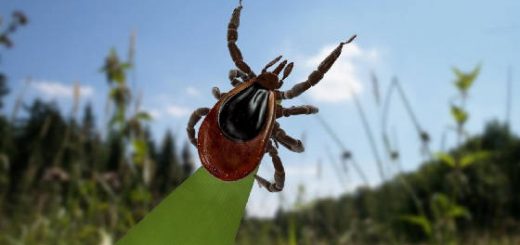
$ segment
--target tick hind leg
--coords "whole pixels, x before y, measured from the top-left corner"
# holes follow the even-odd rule
[[[264,187],[270,192],[278,192],[282,190],[283,190],[284,186],[285,178],[285,173],[283,165],[276,149],[270,141],[267,149],[267,153],[271,156],[274,168],[275,168],[274,179],[274,183],[270,182],[263,178],[257,175],[255,175],[255,179],[256,179],[260,186]]]
[[[242,71],[247,74],[249,78],[255,77],[254,73],[248,65],[244,61],[240,50],[236,44],[238,37],[238,32],[237,30],[239,26],[240,22],[240,15],[242,7],[241,0],[239,6],[235,8],[232,14],[230,21],[228,25],[227,38],[229,52],[231,57],[237,68],[238,68]]]
[[[278,142],[285,147],[290,150],[294,152],[298,152],[299,153],[304,151],[304,148],[303,143],[299,140],[295,139],[288,135],[286,133],[283,129],[280,128],[278,123],[275,123],[274,129],[271,137],[277,142]]]
[[[294,115],[305,115],[318,113],[319,109],[317,107],[310,105],[303,105],[301,106],[293,106],[289,108],[284,108],[280,106],[277,107],[276,112],[276,116],[277,118],[284,117],[288,117]]]
[[[283,99],[291,99],[301,94],[307,90],[311,87],[315,85],[322,79],[324,75],[331,67],[340,55],[344,45],[349,43],[353,41],[356,36],[355,35],[345,42],[341,42],[336,49],[335,49],[319,64],[318,68],[311,73],[308,77],[306,81],[299,83],[295,85],[289,90],[281,93]]]
[[[201,118],[209,113],[210,109],[208,108],[197,108],[192,114],[189,119],[187,127],[187,133],[190,141],[196,148],[197,146],[197,140],[195,136],[195,131],[194,127]]]

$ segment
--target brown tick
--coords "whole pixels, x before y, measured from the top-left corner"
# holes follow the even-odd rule
[[[356,36],[354,35],[345,42],[341,42],[319,65],[308,77],[306,81],[297,84],[287,91],[280,91],[283,82],[292,71],[293,63],[287,64],[287,60],[282,61],[273,71],[266,70],[279,62],[282,56],[277,57],[266,65],[258,77],[244,61],[241,52],[236,44],[242,6],[240,1],[239,7],[235,8],[228,25],[227,38],[230,56],[238,69],[232,69],[229,73],[229,78],[234,88],[226,93],[221,93],[217,87],[213,88],[212,93],[218,100],[212,109],[208,108],[200,108],[194,111],[188,122],[187,131],[190,140],[197,148],[202,165],[213,175],[218,178],[227,181],[241,179],[256,169],[266,151],[271,157],[275,169],[274,184],[257,175],[255,177],[259,184],[271,192],[277,192],[282,190],[284,186],[285,176],[284,168],[278,154],[278,143],[294,152],[303,152],[304,148],[301,141],[288,136],[276,121],[277,118],[305,114],[313,114],[318,112],[318,108],[310,105],[296,106],[284,108],[280,105],[281,100],[291,99],[301,94],[318,83],[340,55],[343,45],[350,43]],[[194,127],[203,116],[206,116],[200,127],[197,138],[195,138],[195,131]],[[277,77],[283,71],[282,79]]]

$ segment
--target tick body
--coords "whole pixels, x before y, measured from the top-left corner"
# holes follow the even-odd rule
[[[253,81],[241,84],[221,98],[209,112],[199,129],[197,146],[201,162],[208,171],[215,176],[223,180],[235,180],[243,178],[256,168],[264,155],[266,147],[273,129],[275,118],[275,100],[273,91],[266,91],[264,96],[256,94],[256,98],[252,98],[255,94],[247,90],[254,90],[255,86]]]
[[[257,168],[265,153],[270,155],[275,169],[274,182],[270,182],[259,176],[255,175],[256,180],[269,191],[274,192],[280,191],[284,188],[285,174],[281,160],[278,155],[278,146],[281,145],[294,152],[302,152],[304,148],[301,141],[288,136],[276,121],[277,118],[305,114],[313,114],[319,112],[316,107],[309,105],[295,106],[288,108],[284,108],[280,105],[282,100],[294,98],[318,83],[340,55],[343,45],[350,43],[354,39],[355,35],[346,41],[339,44],[337,48],[332,51],[308,77],[306,81],[297,84],[287,91],[278,90],[292,71],[293,63],[287,64],[287,60],[282,61],[272,71],[267,70],[279,62],[282,57],[277,57],[266,65],[258,76],[253,72],[244,60],[236,42],[238,38],[238,29],[242,4],[233,11],[228,27],[227,38],[230,55],[237,69],[232,69],[229,73],[229,79],[234,88],[226,93],[221,93],[217,87],[213,88],[212,93],[218,101],[212,108],[200,108],[194,111],[189,120],[187,130],[189,139],[197,148],[202,165],[213,175],[218,178],[227,181],[238,180],[248,175]],[[197,136],[195,137],[195,124],[205,115]],[[282,72],[282,79],[278,78]]]

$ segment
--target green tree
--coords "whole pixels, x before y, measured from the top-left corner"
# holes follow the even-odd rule
[[[191,152],[191,146],[192,145],[187,142],[185,142],[181,154],[182,162],[183,176],[182,180],[184,180],[188,178],[194,170],[195,164],[193,156]]]
[[[157,170],[156,174],[158,183],[158,188],[161,193],[168,193],[173,187],[177,186],[181,183],[183,176],[183,171],[181,167],[179,159],[176,152],[176,147],[174,139],[172,133],[168,130],[163,139],[160,149],[158,153],[157,166]]]
[[[3,99],[9,92],[9,90],[7,86],[7,79],[5,75],[1,73],[0,74],[0,109],[4,108],[3,107]]]
[[[96,127],[95,118],[92,107],[90,103],[85,106],[82,120],[81,127],[80,137],[82,145],[83,159],[86,165],[86,168],[91,171],[97,171],[101,170],[101,164],[99,164],[100,160],[101,160],[99,155],[100,151],[101,140],[98,133]]]

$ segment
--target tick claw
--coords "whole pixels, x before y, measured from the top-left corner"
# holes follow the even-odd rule
[[[315,114],[319,112],[319,108],[318,108],[314,106],[310,105],[309,107],[310,111],[310,114]]]
[[[292,147],[291,147],[294,151],[299,153],[304,151],[305,150],[303,144],[299,139],[297,145],[295,145]]]

